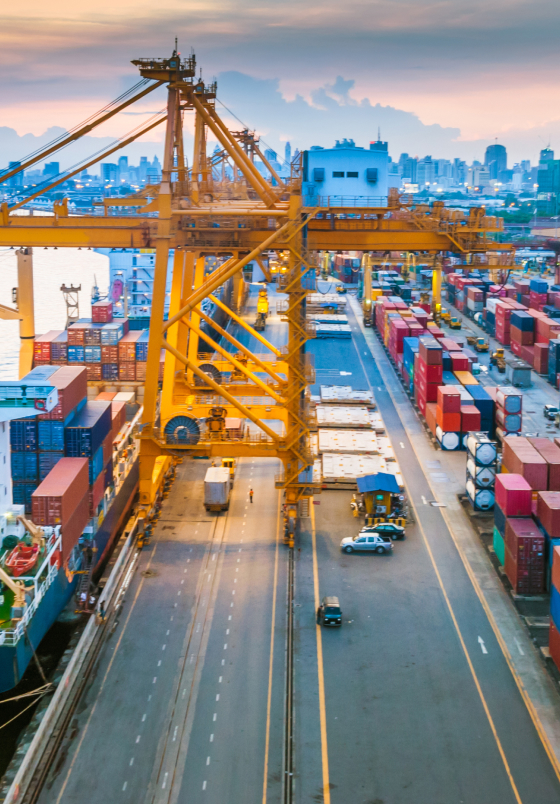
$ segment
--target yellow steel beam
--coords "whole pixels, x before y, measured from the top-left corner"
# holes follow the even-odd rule
[[[282,352],[248,324],[239,316],[228,307],[215,296],[212,294],[208,297],[212,301],[231,317],[237,323],[244,328],[247,332],[253,336],[276,356],[281,358]]]
[[[20,379],[28,373],[33,368],[33,356],[35,332],[34,309],[33,264],[32,248],[24,248],[17,251],[18,295],[18,309],[21,320],[19,328],[20,334],[19,375]]]
[[[200,310],[199,311],[200,317],[236,348],[247,356],[252,361],[272,378],[277,384],[282,384],[283,380],[266,362],[261,360],[238,340]]]
[[[185,318],[183,319],[191,331],[195,333],[198,339],[202,338],[217,352],[239,371],[247,377],[275,400],[279,404],[284,404],[285,400],[274,390],[268,386],[258,377],[237,360],[217,343],[208,335],[203,332],[192,322]],[[189,358],[192,363],[194,358],[189,354]]]
[[[270,172],[273,177],[277,182],[280,190],[284,191],[286,189],[284,182],[280,177],[264,154],[263,154],[258,146],[256,140],[253,143],[253,148],[256,155],[260,157],[261,161],[265,164],[266,167]]]
[[[105,151],[101,154],[81,165],[76,169],[66,174],[59,179],[47,185],[9,208],[9,212],[13,212],[21,207],[26,203],[65,182],[72,177],[126,146],[142,135],[148,132],[166,120],[168,116],[163,116],[154,122],[140,129],[134,134],[122,141],[119,141],[117,145]]]
[[[278,435],[267,426],[246,407],[237,400],[224,388],[207,375],[186,357],[182,355],[164,339],[161,339],[161,345],[171,353],[190,370],[199,377],[220,396],[222,396],[239,411],[243,414],[244,417],[249,419],[261,429],[271,438],[275,441],[278,441]]]
[[[159,87],[165,82],[158,81],[143,90],[92,122],[86,124],[54,145],[41,151],[37,154],[29,159],[25,160],[12,170],[2,174],[0,177],[0,184],[8,180],[13,176],[27,169],[32,165],[39,161],[43,160],[51,154],[59,150],[74,141],[80,138],[96,127],[127,107]]]
[[[260,268],[268,283],[269,281],[269,284],[272,280],[271,275],[269,269],[265,266],[263,261],[261,257],[256,257],[256,261]]]
[[[225,271],[218,270],[209,276],[207,280],[201,288],[193,293],[186,304],[181,310],[168,320],[164,326],[163,331],[166,331],[170,326],[189,312],[216,289],[273,243],[286,231],[290,224],[286,223],[271,235],[248,255],[237,262]]]

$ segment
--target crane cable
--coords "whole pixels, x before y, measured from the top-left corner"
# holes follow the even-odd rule
[[[150,79],[142,79],[115,99],[87,118],[79,124],[62,133],[57,137],[19,160],[24,163],[32,159],[43,151],[53,147],[59,142],[90,123],[98,117],[110,110],[114,106],[120,104],[132,94],[134,94],[149,82]],[[0,171],[0,175],[11,168],[7,167]]]

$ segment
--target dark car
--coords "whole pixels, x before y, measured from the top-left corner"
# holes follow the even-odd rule
[[[405,538],[405,528],[394,523],[387,522],[362,528],[361,533],[375,533],[382,536],[390,536],[393,541]]]
[[[341,626],[342,620],[342,614],[338,598],[334,596],[325,596],[322,600],[317,612],[317,623],[326,626],[333,626],[337,627]]]
[[[560,411],[558,407],[550,404],[546,404],[543,409],[543,415],[548,419],[554,421],[557,415]]]

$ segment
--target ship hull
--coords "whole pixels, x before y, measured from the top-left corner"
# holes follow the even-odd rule
[[[13,688],[20,682],[40,643],[70,600],[75,591],[79,576],[74,576],[70,582],[62,568],[48,589],[36,611],[28,623],[25,636],[20,639],[15,646],[0,645],[0,692],[4,692]],[[107,559],[116,536],[130,511],[138,488],[139,469],[137,460],[130,470],[123,484],[115,498],[101,526],[95,535],[95,542],[98,549],[98,570]]]

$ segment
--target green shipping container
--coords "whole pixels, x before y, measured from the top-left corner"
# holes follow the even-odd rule
[[[505,544],[503,538],[495,526],[493,529],[493,544],[494,550],[499,561],[502,566],[506,565],[505,564]]]

